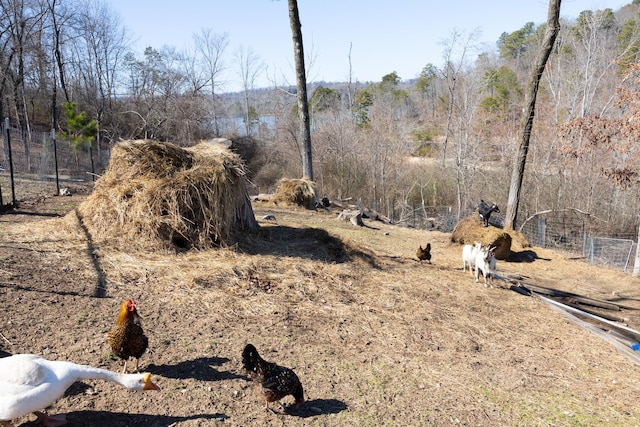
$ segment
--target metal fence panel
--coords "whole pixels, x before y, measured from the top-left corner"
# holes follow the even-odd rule
[[[60,138],[54,139],[55,135],[51,132],[33,131],[28,132],[21,129],[11,128],[6,129],[4,121],[0,127],[0,192],[3,204],[11,202],[14,197],[19,200],[37,195],[55,194],[58,190],[58,186],[63,187],[65,182],[72,181],[93,181],[95,170],[102,162],[96,159],[92,150],[74,150],[70,143]],[[14,195],[13,188],[18,189]]]
[[[601,237],[587,236],[584,247],[583,254],[589,263],[594,264],[608,266],[621,269],[627,271],[634,259],[636,245],[633,240]]]
[[[391,213],[390,218],[392,223],[406,225],[414,228],[430,230],[436,230],[444,232],[452,232],[457,222],[457,217],[450,206],[435,206],[415,205],[411,206],[405,205],[394,206],[391,204]]]

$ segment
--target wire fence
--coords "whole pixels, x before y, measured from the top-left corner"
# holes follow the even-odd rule
[[[620,269],[624,271],[632,271],[637,245],[633,240],[601,237],[586,236],[584,243],[583,255],[590,264],[602,265]]]
[[[552,220],[540,217],[533,221],[526,223],[522,230],[529,243],[535,246],[566,251],[583,257],[588,263],[620,269],[626,272],[632,272],[638,243],[631,239],[625,239],[590,235],[587,228],[587,223],[579,219],[563,218],[559,220]]]
[[[390,219],[392,223],[408,226],[419,229],[434,230],[445,232],[452,232],[458,221],[457,215],[450,206],[442,206],[408,205],[404,204],[398,205],[391,203],[390,210]]]
[[[539,217],[524,224],[522,232],[532,246],[552,249],[571,253],[584,258],[588,263],[620,269],[626,272],[632,272],[637,248],[637,244],[633,239],[593,236],[588,233],[588,224],[582,218],[570,215],[565,215],[558,217]],[[414,206],[401,205],[392,210],[391,219],[393,223],[401,224],[416,228],[428,230],[436,230],[448,233],[452,232],[458,222],[457,215],[452,207]],[[504,218],[498,214],[493,214],[490,219],[491,225],[502,228]],[[465,218],[471,215],[476,211],[466,210],[460,217]]]
[[[58,138],[55,132],[30,131],[9,126],[10,121],[6,120],[0,124],[0,207],[7,207],[16,206],[19,200],[36,195],[44,195],[57,194],[70,182],[82,182],[91,181],[102,170],[109,153],[104,151],[94,153],[93,146],[86,150],[75,150],[70,143],[63,138]]]
[[[585,222],[578,219],[571,219],[563,218],[555,220],[541,217],[539,217],[532,221],[527,222],[521,230],[531,245],[546,248],[551,248],[578,254],[583,252],[584,242],[586,232],[586,226]]]
[[[57,194],[70,183],[91,181],[104,170],[110,154],[107,150],[74,150],[70,143],[56,136],[55,132],[27,131],[10,127],[6,119],[0,126],[1,133],[0,168],[0,213],[6,207],[15,207],[19,200],[36,195],[46,195]],[[573,216],[564,216],[556,218],[542,216],[526,223],[521,231],[533,246],[561,250],[580,255],[591,264],[602,265],[629,271],[633,269],[634,256],[638,245],[631,239],[590,236],[584,219]],[[436,230],[447,233],[452,232],[459,220],[456,211],[450,206],[435,206],[396,204],[391,200],[387,205],[392,223],[428,230]],[[493,215],[490,220],[492,225],[502,227],[502,218],[498,215]],[[462,219],[474,213],[469,210],[461,214]]]

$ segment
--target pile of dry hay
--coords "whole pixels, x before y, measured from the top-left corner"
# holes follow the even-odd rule
[[[113,148],[108,169],[96,182],[93,192],[78,208],[78,212],[94,241],[114,241],[139,248],[160,247],[172,249],[208,248],[214,246],[226,246],[231,244],[232,233],[258,228],[248,196],[245,165],[238,155],[219,145],[204,142],[186,149],[173,144],[146,140],[120,142]]]
[[[271,200],[274,204],[293,205],[302,206],[308,209],[312,209],[315,207],[316,197],[316,191],[314,182],[304,178],[302,179],[281,179],[279,183],[277,191],[275,195]]]
[[[492,226],[484,227],[482,222],[477,218],[477,214],[463,219],[455,227],[451,235],[451,241],[455,243],[464,244],[473,244],[478,241],[484,245],[491,245],[496,246],[495,255],[496,259],[504,260],[508,258],[511,253],[511,247],[512,243],[520,249],[530,247],[529,243],[523,234],[510,229],[502,229]]]

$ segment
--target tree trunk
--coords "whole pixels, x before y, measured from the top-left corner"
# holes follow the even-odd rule
[[[560,29],[559,17],[561,0],[549,0],[549,7],[546,30],[541,48],[538,54],[528,82],[525,97],[524,113],[521,125],[520,143],[516,160],[513,168],[505,218],[504,227],[514,229],[516,225],[517,214],[525,167],[529,146],[535,110],[536,99],[540,80]]]
[[[51,13],[54,37],[54,54],[57,65],[59,76],[59,82],[65,96],[65,101],[70,103],[70,97],[67,89],[65,73],[64,62],[62,56],[61,39],[62,25],[59,25],[57,20],[56,1],[54,0],[49,5],[49,12]],[[54,81],[53,84],[55,85],[58,83]]]
[[[634,265],[632,275],[634,277],[640,277],[640,227],[639,225],[638,234],[638,243],[636,248],[636,252]]]
[[[302,137],[303,143],[302,163],[303,169],[303,177],[313,181],[312,154],[311,146],[310,123],[308,105],[306,77],[303,44],[300,19],[298,11],[297,0],[288,0],[290,22],[293,39],[295,64],[296,70],[298,110],[300,125],[300,133]]]

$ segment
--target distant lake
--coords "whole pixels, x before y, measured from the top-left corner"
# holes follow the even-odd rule
[[[247,136],[247,129],[242,115],[232,117],[219,120],[220,132],[221,134],[226,135],[235,134],[239,136]],[[254,136],[259,135],[260,132],[265,130],[270,131],[275,130],[276,118],[274,115],[263,115],[265,116],[260,116],[257,123],[252,124],[250,131],[250,134]]]

